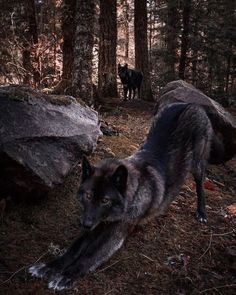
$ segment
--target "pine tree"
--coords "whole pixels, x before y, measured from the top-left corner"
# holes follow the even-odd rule
[[[74,58],[73,71],[72,82],[73,92],[75,96],[80,98],[90,105],[93,103],[93,96],[92,73],[92,59],[93,55],[94,35],[95,9],[95,0],[88,1],[77,0],[75,21],[76,25],[75,33],[74,50]]]
[[[99,22],[100,26],[99,47],[98,75],[98,87],[100,96],[107,97],[117,97],[117,83],[116,58],[117,36],[117,15],[116,0],[100,0],[100,15]]]
[[[143,76],[144,76],[141,88],[141,99],[149,101],[153,101],[153,96],[151,88],[150,73],[149,61],[148,56],[148,51],[147,28],[147,0],[135,0],[134,5],[134,16],[135,38],[135,67],[143,72]]]

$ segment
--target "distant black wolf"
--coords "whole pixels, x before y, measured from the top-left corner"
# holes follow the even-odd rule
[[[195,180],[198,201],[196,217],[201,222],[206,222],[205,203],[203,184],[207,162],[216,162],[220,163],[224,152],[223,147],[213,131],[212,124],[204,110],[199,106],[193,104],[177,103],[170,105],[156,115],[152,126],[145,142],[136,153],[126,159],[106,159],[96,166],[92,166],[85,157],[82,161],[82,168],[81,184],[78,190],[78,198],[82,203],[84,210],[81,221],[84,231],[64,255],[47,264],[39,264],[31,267],[29,271],[33,276],[47,278],[49,282],[49,288],[60,290],[71,287],[75,279],[83,276],[94,270],[110,258],[112,254],[120,248],[129,234],[138,223],[146,218],[162,214],[178,194],[187,176],[188,172],[192,172]]]
[[[135,69],[130,69],[128,68],[128,64],[126,64],[123,66],[122,67],[119,63],[118,66],[118,74],[120,78],[123,85],[124,99],[125,100],[127,99],[127,95],[128,93],[128,98],[131,99],[131,95],[133,100],[135,97],[136,91],[136,87],[138,90],[138,97],[140,100],[140,92],[141,84],[143,79],[143,75],[141,71],[133,70]],[[132,97],[132,93],[133,91],[133,95]]]

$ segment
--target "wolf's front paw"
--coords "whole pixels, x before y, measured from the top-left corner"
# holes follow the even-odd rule
[[[48,288],[60,291],[66,289],[72,288],[73,286],[73,279],[59,274],[58,274],[53,277],[51,277],[48,284]]]
[[[205,213],[203,212],[201,212],[197,211],[196,214],[196,219],[201,223],[207,223],[207,217]]]
[[[41,264],[37,264],[32,266],[28,269],[28,271],[33,277],[42,278],[43,278],[46,272],[46,265],[43,263],[39,263]]]
[[[49,276],[54,275],[55,271],[51,268],[46,265],[47,264],[41,263],[39,264],[34,265],[28,269],[29,273],[34,277],[41,278],[51,277]]]

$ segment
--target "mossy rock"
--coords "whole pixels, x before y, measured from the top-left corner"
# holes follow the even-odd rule
[[[7,86],[1,86],[0,89],[0,99],[3,98],[21,102],[27,102],[32,103],[33,101],[37,101],[39,100],[48,102],[55,105],[59,105],[64,106],[69,105],[73,102],[74,103],[79,102],[82,106],[86,106],[86,104],[80,99],[75,99],[74,97],[67,95],[61,95],[47,94],[45,93],[29,87],[20,85],[9,85]]]

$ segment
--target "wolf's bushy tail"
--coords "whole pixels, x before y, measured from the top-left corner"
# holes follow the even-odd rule
[[[221,119],[217,113],[213,113],[210,109],[205,109],[207,115],[211,122],[214,133],[212,139],[211,149],[210,153],[210,157],[208,161],[211,164],[221,164],[228,161],[234,157],[236,153],[236,131],[235,129],[233,120],[228,122],[222,118]]]
[[[223,142],[215,133],[213,133],[210,152],[209,158],[208,160],[209,164],[221,164],[228,160],[226,159],[225,154],[225,150]]]

